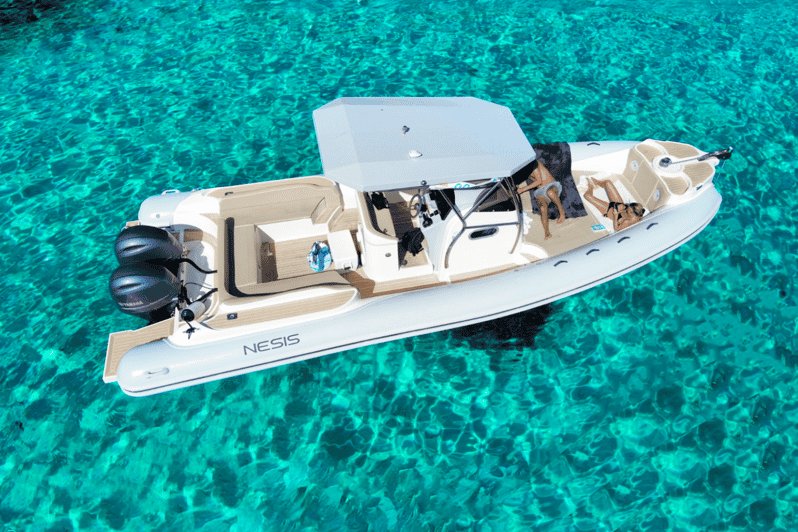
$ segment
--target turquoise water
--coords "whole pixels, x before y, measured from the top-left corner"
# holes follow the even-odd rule
[[[793,281],[796,268],[796,230],[798,11],[789,2],[677,2],[645,9],[628,0],[541,2],[390,2],[333,0],[286,2],[83,0],[50,7],[34,23],[0,25],[0,211],[3,215],[0,260],[6,300],[0,319],[0,518],[5,530],[145,530],[602,531],[797,531],[798,475],[798,307]],[[170,187],[184,190],[320,173],[312,110],[339,96],[475,96],[511,107],[531,142],[660,138],[692,143],[708,151],[733,144],[738,151],[715,181],[725,200],[714,222],[691,243],[631,274],[542,309],[489,324],[384,344],[148,398],[131,398],[100,380],[108,332],[140,325],[115,310],[105,283],[115,264],[111,243],[124,221],[135,218],[139,201]]]

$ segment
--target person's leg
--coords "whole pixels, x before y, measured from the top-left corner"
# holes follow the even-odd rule
[[[547,190],[546,194],[553,202],[559,211],[559,216],[557,222],[559,224],[563,223],[565,219],[564,209],[559,197],[559,191],[556,186],[552,186]]]
[[[584,199],[586,200],[599,210],[601,214],[605,216],[609,208],[609,204],[597,198],[593,194],[594,184],[592,180],[588,180],[588,188],[584,195]]]
[[[548,208],[548,202],[546,199],[539,196],[535,197],[540,212],[542,224],[544,229],[545,239],[551,238],[551,235],[549,231]]]
[[[618,191],[610,180],[604,180],[598,182],[599,186],[603,187],[606,191],[609,199],[612,202],[621,203],[625,203],[623,199]]]

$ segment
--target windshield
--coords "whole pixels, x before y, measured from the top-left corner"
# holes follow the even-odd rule
[[[478,206],[475,212],[507,212],[516,210],[516,206],[511,194],[505,187],[501,186],[492,191],[484,190],[477,199]]]

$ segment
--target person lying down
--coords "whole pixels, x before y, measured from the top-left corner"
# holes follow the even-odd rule
[[[616,232],[626,228],[640,221],[643,217],[645,213],[644,207],[640,204],[635,202],[631,203],[625,203],[619,192],[610,180],[600,180],[592,178],[587,179],[588,186],[584,196],[586,200],[612,221],[613,227]],[[595,188],[602,188],[606,191],[609,201],[608,203],[594,196],[593,192]]]

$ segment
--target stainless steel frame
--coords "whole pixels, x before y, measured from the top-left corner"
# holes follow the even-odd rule
[[[445,256],[444,265],[445,269],[449,267],[449,256],[454,245],[460,237],[466,230],[477,229],[510,225],[517,225],[518,229],[517,236],[509,253],[512,254],[515,250],[521,237],[523,224],[521,200],[511,184],[509,184],[510,177],[505,177],[494,183],[490,182],[480,185],[469,187],[469,189],[477,189],[490,187],[489,191],[478,200],[464,216],[459,208],[448,199],[444,193],[443,197],[464,225],[460,231],[452,240],[448,247]],[[469,226],[466,220],[477,208],[489,198],[496,189],[500,186],[506,190],[513,201],[518,217],[517,222],[509,222],[486,225]]]

